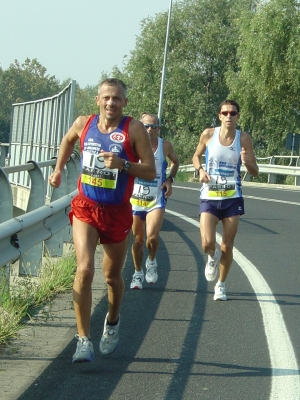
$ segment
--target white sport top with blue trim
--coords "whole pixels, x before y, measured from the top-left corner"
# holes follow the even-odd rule
[[[203,184],[200,190],[200,198],[210,200],[222,200],[230,198],[237,198],[242,197],[240,169],[241,165],[241,159],[240,155],[241,149],[240,139],[241,133],[238,129],[235,132],[235,137],[232,144],[228,146],[221,145],[219,137],[221,127],[216,127],[212,137],[206,149],[206,172],[210,175],[211,181]]]
[[[158,137],[158,143],[157,148],[154,154],[156,170],[156,177],[153,181],[149,181],[139,178],[135,178],[133,192],[130,201],[132,205],[132,209],[135,211],[145,211],[149,212],[157,208],[165,208],[167,200],[164,195],[164,190],[161,189],[161,185],[166,179],[166,173],[167,163],[164,156],[163,149],[163,139]]]

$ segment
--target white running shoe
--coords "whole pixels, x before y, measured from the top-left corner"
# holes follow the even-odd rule
[[[217,248],[215,252],[216,258],[213,258],[208,255],[208,258],[205,269],[205,276],[208,282],[209,281],[213,281],[216,279],[220,262],[220,253],[218,249]]]
[[[117,325],[113,326],[108,325],[107,323],[107,319],[108,313],[107,314],[104,323],[104,328],[102,338],[101,337],[99,348],[101,353],[104,355],[112,353],[115,349],[119,341],[119,335],[120,319],[120,315]]]
[[[155,258],[153,261],[149,261],[149,257],[148,257],[145,264],[146,268],[146,281],[149,283],[154,283],[156,282],[158,278],[157,269],[157,263]]]
[[[141,289],[143,288],[144,276],[144,272],[142,271],[137,272],[137,270],[132,277],[132,281],[130,285],[130,288],[133,289]]]
[[[225,301],[227,300],[226,290],[225,286],[219,286],[217,283],[215,286],[214,300],[218,300]]]
[[[74,363],[83,362],[89,362],[93,360],[94,358],[94,354],[93,345],[91,341],[88,337],[85,336],[81,337],[77,334],[76,333],[75,338],[78,340],[77,345],[76,351],[72,358],[72,362]]]

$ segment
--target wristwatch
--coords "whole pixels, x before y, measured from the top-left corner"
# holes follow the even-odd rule
[[[123,170],[126,171],[128,171],[130,167],[130,162],[126,160],[124,160]]]
[[[200,170],[203,169],[202,165],[200,165],[200,167],[196,169],[195,170],[194,175],[195,177],[199,177],[200,173]]]
[[[174,181],[174,177],[170,176],[168,176],[167,179],[171,179],[171,183],[175,182]]]

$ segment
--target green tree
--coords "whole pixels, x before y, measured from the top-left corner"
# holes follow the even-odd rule
[[[99,112],[99,108],[96,104],[96,100],[95,98],[97,94],[98,85],[92,86],[89,85],[82,89],[77,85],[76,90],[75,98],[74,113],[74,120],[80,115],[88,115],[92,114],[97,113]]]
[[[55,76],[50,76],[46,74],[47,70],[35,59],[31,60],[27,58],[23,64],[20,64],[17,60],[5,71],[0,68],[0,90],[1,94],[0,101],[0,137],[2,142],[7,142],[9,138],[11,111],[12,104],[17,103],[36,100],[52,96],[58,93],[62,88]]]
[[[300,114],[299,102],[300,80],[299,64],[300,60],[300,24],[299,1],[291,0],[272,0],[266,4],[262,4],[254,14],[244,11],[236,22],[240,29],[240,36],[238,52],[238,71],[229,71],[228,76],[228,84],[230,88],[230,95],[239,101],[242,107],[241,123],[245,130],[250,131],[259,146],[255,148],[264,155],[283,154],[285,137],[288,132],[299,132]]]
[[[239,29],[234,21],[243,9],[253,12],[256,1],[241,0],[239,4],[221,0],[191,0],[175,4],[173,8],[169,41],[162,117],[163,127],[161,131],[162,136],[170,138],[173,142],[183,164],[190,161],[201,131],[206,127],[215,124],[219,103],[228,96],[229,91],[226,80],[226,75],[229,68],[233,71],[237,71],[237,59],[236,55]],[[160,90],[167,22],[168,13],[161,13],[152,18],[145,19],[142,23],[141,35],[137,39],[135,48],[131,53],[122,71],[115,71],[117,75],[127,83],[129,88],[129,98],[128,111],[137,118],[142,111],[157,112]]]

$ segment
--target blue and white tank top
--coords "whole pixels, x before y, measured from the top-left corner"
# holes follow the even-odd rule
[[[240,155],[241,149],[240,139],[241,133],[238,129],[235,132],[235,137],[232,144],[228,146],[221,145],[219,137],[221,127],[216,127],[212,137],[206,149],[206,172],[211,176],[211,181],[203,184],[200,190],[200,199],[217,200],[221,200],[229,198],[235,198],[242,197],[240,169],[241,165],[241,159]]]
[[[148,211],[152,210],[156,208],[163,208],[166,204],[166,200],[164,196],[164,192],[161,188],[162,183],[166,180],[166,175],[167,163],[164,156],[163,149],[163,139],[158,137],[158,145],[156,150],[154,154],[156,169],[156,177],[153,181],[149,181],[139,178],[135,178],[134,185],[133,193],[131,199],[132,209],[135,211]]]
[[[133,117],[124,116],[119,125],[112,133],[102,133],[98,128],[99,115],[92,115],[87,122],[80,139],[81,155],[81,173],[78,180],[78,189],[80,193],[98,203],[116,205],[125,203],[129,201],[132,193],[134,182],[134,177],[124,172],[121,172],[117,169],[110,169],[105,167],[104,160],[99,154],[101,150],[115,153],[121,158],[134,162],[138,162],[138,157],[134,155],[130,143],[129,132],[129,124]]]

